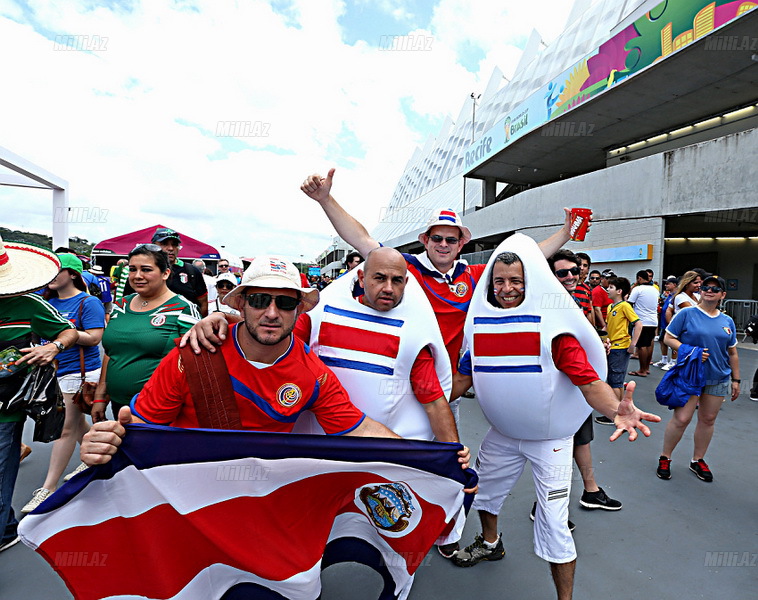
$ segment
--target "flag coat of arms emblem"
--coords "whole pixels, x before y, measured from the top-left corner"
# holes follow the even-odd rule
[[[385,583],[381,598],[407,598],[415,571],[435,541],[453,529],[464,505],[473,499],[461,491],[476,484],[476,473],[461,470],[456,458],[460,444],[408,440],[185,429],[148,425],[131,425],[121,447],[108,464],[87,469],[65,485],[23,520],[18,530],[25,544],[35,549],[53,566],[77,600],[142,598],[185,599],[279,598],[313,600],[320,596],[320,570],[336,562],[360,562],[378,571]]]

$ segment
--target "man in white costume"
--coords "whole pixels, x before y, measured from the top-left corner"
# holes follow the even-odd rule
[[[310,345],[323,362],[333,370],[357,407],[404,438],[458,442],[458,431],[447,399],[450,394],[452,376],[447,354],[432,308],[415,279],[408,277],[405,259],[397,250],[382,247],[372,250],[363,264],[325,288],[316,307],[298,320],[294,334]],[[295,432],[322,433],[315,422],[313,431],[296,427]]]
[[[474,543],[456,553],[452,561],[458,566],[472,566],[483,560],[500,560],[505,554],[501,537],[497,532],[497,517],[503,502],[523,472],[527,459],[531,462],[538,501],[534,529],[534,552],[549,563],[559,600],[572,598],[576,551],[567,521],[572,469],[572,437],[593,408],[613,419],[617,429],[609,439],[615,441],[627,430],[631,442],[637,437],[637,428],[647,437],[651,431],[641,420],[657,422],[661,417],[640,411],[632,402],[633,382],[620,403],[604,380],[606,360],[603,345],[578,306],[556,310],[549,299],[565,296],[565,291],[553,274],[534,240],[518,233],[504,241],[493,254],[481,278],[487,283],[476,288],[466,321],[465,336],[468,349],[454,378],[453,399],[474,383],[480,405],[491,426],[482,443],[477,460],[480,489],[473,506],[479,513],[483,530]]]

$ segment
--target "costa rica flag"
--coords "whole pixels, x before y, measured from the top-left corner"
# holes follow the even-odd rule
[[[437,539],[453,529],[464,505],[468,508],[473,497],[461,491],[476,484],[476,473],[461,470],[456,458],[460,444],[408,440],[180,429],[150,425],[130,425],[120,448],[108,464],[87,469],[66,484],[24,519],[18,529],[23,542],[41,554],[56,570],[77,600],[108,598],[202,599],[277,598],[312,600],[320,597],[320,570],[336,562],[361,562],[376,570],[386,582],[380,599],[407,598],[415,571]]]

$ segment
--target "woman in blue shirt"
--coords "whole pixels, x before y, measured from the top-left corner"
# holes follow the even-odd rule
[[[44,296],[53,307],[76,326],[79,337],[77,345],[65,350],[58,355],[58,380],[66,406],[65,421],[61,437],[54,442],[47,475],[42,487],[34,491],[32,498],[20,511],[25,514],[32,511],[57,488],[59,480],[72,456],[74,449],[88,429],[84,414],[71,402],[81,383],[80,346],[83,350],[85,381],[97,383],[100,375],[101,361],[98,347],[105,327],[105,316],[102,302],[86,292],[87,286],[82,276],[83,264],[74,254],[59,254],[61,270],[54,280],[49,283]]]
[[[674,409],[674,413],[665,430],[662,454],[659,459],[657,474],[660,479],[671,479],[670,465],[672,454],[697,409],[698,417],[694,438],[694,451],[689,468],[701,480],[708,482],[713,481],[713,474],[703,459],[712,438],[716,419],[726,396],[730,396],[733,402],[739,395],[740,379],[735,326],[731,318],[718,309],[726,294],[726,284],[722,278],[713,275],[702,282],[700,302],[695,306],[681,309],[672,320],[666,330],[665,343],[676,352],[683,343],[702,348],[706,384],[699,396],[691,396],[685,405]]]

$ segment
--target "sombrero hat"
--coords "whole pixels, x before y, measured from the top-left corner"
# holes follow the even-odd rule
[[[13,242],[4,242],[0,237],[0,297],[13,296],[37,290],[45,286],[57,276],[60,271],[60,260],[52,251],[31,245]]]

